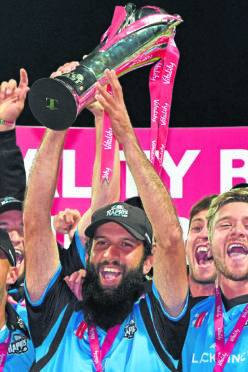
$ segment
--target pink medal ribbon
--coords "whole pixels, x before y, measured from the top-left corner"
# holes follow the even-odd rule
[[[11,337],[11,333],[9,331],[9,334],[6,340],[0,344],[0,372],[3,372],[3,370],[7,355],[8,351],[8,349]]]
[[[219,372],[223,371],[224,367],[227,362],[238,339],[248,319],[248,304],[244,309],[238,320],[229,337],[226,343],[225,342],[224,330],[223,315],[222,303],[220,290],[217,285],[215,293],[216,298],[215,305],[214,323],[215,329],[215,338],[216,342],[215,359],[216,363],[214,368],[214,372]]]
[[[161,59],[152,69],[150,75],[149,83],[151,99],[151,128],[150,151],[150,161],[157,171],[159,175],[161,174],[164,156],[165,146],[167,140],[171,105],[173,88],[176,73],[179,59],[179,52],[174,41],[174,35],[172,34],[170,38],[166,49],[161,51]],[[159,164],[156,168],[155,157],[156,159],[156,150],[159,150]]]
[[[103,125],[102,142],[101,163],[101,182],[102,184],[105,178],[109,183],[111,178],[113,170],[114,162],[114,156],[115,152],[116,140],[112,132],[112,129],[110,119],[106,112],[104,111]],[[111,94],[112,94],[112,90],[110,86],[111,85],[107,85],[107,91]]]
[[[112,328],[108,331],[102,346],[102,348],[100,348],[99,340],[96,327],[94,326],[87,326],[87,325],[83,320],[79,326],[79,327],[76,334],[81,340],[83,335],[83,334],[88,327],[88,333],[92,358],[97,372],[102,372],[103,370],[102,365],[102,361],[110,349],[117,335],[120,328],[120,324]]]
[[[153,45],[147,44],[144,48],[138,55],[133,55],[131,59],[125,62],[120,66],[116,68],[116,74],[119,76],[130,71],[155,62],[161,59],[153,68],[151,72],[149,81],[151,101],[152,120],[151,131],[151,152],[150,161],[156,168],[155,157],[156,150],[159,150],[159,164],[156,170],[160,174],[162,170],[165,146],[167,138],[173,87],[176,72],[179,58],[179,53],[174,40],[174,31],[169,31],[157,39]],[[126,10],[122,7],[116,7],[113,19],[111,25],[102,37],[101,41],[108,39],[100,51],[104,51],[111,47],[114,43],[122,39],[140,28],[141,29],[152,23],[161,22],[165,22],[169,20],[176,20],[180,22],[182,18],[165,14],[155,14],[149,15],[135,22],[120,32],[118,31],[126,16]],[[114,161],[115,144],[115,140],[113,136],[110,120],[106,113],[104,113],[103,138],[101,160],[101,183],[105,179],[109,182],[112,174]],[[83,99],[77,96],[76,99],[78,103],[78,113],[86,101],[94,92],[94,87]],[[100,84],[106,83],[106,77],[99,80]],[[110,86],[107,91],[111,92]],[[166,50],[163,46],[167,44]]]

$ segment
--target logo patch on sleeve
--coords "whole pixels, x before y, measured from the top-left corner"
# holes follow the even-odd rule
[[[136,333],[137,329],[136,325],[135,324],[135,322],[133,316],[131,320],[129,324],[128,322],[124,329],[124,338],[126,338],[130,339],[134,338],[134,334]]]
[[[201,327],[202,324],[206,315],[209,313],[206,312],[202,312],[198,317],[196,321],[195,322],[194,328],[195,326],[195,328],[200,327]]]
[[[9,346],[8,349],[8,354],[22,354],[27,352],[28,350],[28,340],[26,336],[18,334],[14,334],[13,336],[13,340]]]

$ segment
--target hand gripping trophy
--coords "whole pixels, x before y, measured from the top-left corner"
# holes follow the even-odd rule
[[[174,34],[175,27],[183,21],[179,15],[170,15],[162,9],[154,6],[147,6],[137,9],[134,4],[129,3],[124,7],[116,6],[111,25],[103,36],[100,44],[72,71],[53,78],[43,78],[36,81],[32,86],[29,93],[29,103],[31,111],[38,121],[45,126],[55,130],[62,130],[67,128],[73,124],[78,114],[81,112],[89,98],[93,96],[95,92],[95,81],[97,81],[102,85],[108,84],[104,72],[106,68],[115,70],[118,76],[122,75],[130,71],[155,62],[160,60],[161,56],[161,52],[165,50],[171,35]]]

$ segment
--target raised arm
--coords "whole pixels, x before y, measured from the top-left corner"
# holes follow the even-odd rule
[[[112,176],[110,182],[104,180],[102,184],[100,180],[101,164],[101,150],[102,144],[103,122],[103,117],[104,111],[102,106],[92,98],[86,107],[94,116],[95,122],[95,146],[96,150],[95,155],[93,170],[91,188],[91,203],[90,207],[82,216],[78,224],[78,233],[82,246],[85,246],[85,242],[86,238],[84,234],[85,229],[91,222],[91,217],[94,211],[106,205],[119,201],[120,193],[120,168],[119,145],[116,141],[114,164]],[[79,62],[73,61],[74,62],[67,63],[59,67],[57,71],[52,74],[51,77],[55,77],[73,70],[79,65]],[[69,231],[70,237],[71,239],[74,231]]]
[[[113,91],[113,96],[109,95],[98,83],[96,98],[104,108],[110,117],[114,135],[118,141],[123,147],[127,163],[133,176],[147,214],[152,224],[157,244],[154,256],[154,282],[162,301],[164,308],[170,315],[175,317],[179,315],[184,307],[187,293],[187,286],[186,265],[184,245],[182,233],[174,206],[169,194],[165,186],[148,160],[141,148],[133,130],[124,102],[121,86],[114,72],[106,70],[106,74]]]
[[[28,84],[28,77],[25,69],[20,69],[20,81],[18,86],[17,83],[14,79],[2,82],[0,86],[0,175],[1,173],[0,182],[0,197],[11,196],[23,201],[26,185],[26,176],[22,154],[16,143],[15,122],[23,109],[27,93],[29,89]]]
[[[33,165],[30,175],[27,190],[24,206],[24,230],[25,244],[26,266],[26,285],[30,299],[34,302],[38,300],[42,295],[51,279],[59,267],[59,257],[56,240],[51,228],[51,209],[54,197],[57,182],[60,159],[67,131],[53,131],[47,129]]]
[[[86,108],[94,114],[95,120],[95,138],[96,148],[94,164],[93,169],[91,191],[91,203],[90,207],[81,218],[78,227],[78,231],[81,242],[84,247],[85,245],[85,237],[84,232],[86,228],[91,222],[91,217],[94,212],[98,209],[106,205],[119,201],[120,193],[120,166],[119,149],[119,145],[116,141],[114,164],[112,176],[110,182],[107,182],[105,178],[102,184],[100,180],[101,164],[101,148],[102,144],[103,122],[103,109],[98,102],[94,102]]]

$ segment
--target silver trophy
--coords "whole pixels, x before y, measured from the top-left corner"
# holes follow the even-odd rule
[[[95,93],[95,83],[98,81],[101,85],[108,84],[104,72],[106,68],[115,70],[118,76],[122,75],[134,69],[153,63],[159,59],[157,52],[160,48],[166,48],[166,41],[176,27],[183,20],[177,15],[170,15],[164,10],[160,8],[152,6],[147,6],[137,9],[134,4],[129,3],[124,7],[116,7],[113,19],[110,28],[105,34],[100,44],[84,59],[80,63],[75,70],[61,75],[55,78],[43,78],[36,81],[31,87],[28,98],[31,111],[37,120],[45,126],[55,130],[62,130],[72,126],[77,116],[85,106],[90,97]]]

